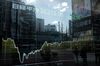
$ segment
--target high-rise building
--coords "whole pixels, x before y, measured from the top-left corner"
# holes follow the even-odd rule
[[[36,22],[35,7],[34,6],[26,5],[23,3],[13,3],[12,6],[13,10],[12,15],[12,21],[13,19],[12,23],[13,21],[12,26],[12,32],[11,30],[12,34],[12,38],[17,38],[17,42],[22,44],[20,45],[23,46],[21,45],[25,46],[29,46],[32,47],[33,44],[35,40],[34,37],[35,32]],[[16,10],[16,6],[21,8],[17,9],[17,12]],[[15,15],[17,16],[14,16]]]
[[[94,2],[92,6],[95,8],[91,8],[94,10],[92,11],[93,15],[92,19],[93,23],[92,25],[93,27],[92,26],[93,31],[93,40],[94,38],[93,42],[95,46],[95,50],[96,60],[98,63],[98,59],[100,63],[100,0],[93,0]]]
[[[73,11],[72,16],[72,21],[69,22],[70,28],[70,35],[72,36],[73,40],[75,39],[84,41],[85,43],[84,44],[90,45],[96,48],[96,49],[100,49],[100,29],[99,31],[100,27],[100,22],[99,24],[100,20],[100,0],[72,0],[72,13]],[[98,54],[99,52],[99,56],[100,54],[100,50],[95,50],[98,51],[99,51]]]
[[[0,8],[3,10],[0,10],[1,17],[0,18],[0,24],[2,24],[2,31],[1,29],[2,33],[1,31],[2,35],[2,38],[6,39],[7,38],[11,38],[15,40],[16,44],[19,48],[20,50],[21,48],[22,52],[27,52],[25,53],[32,51],[30,50],[34,49],[35,45],[35,34],[36,20],[35,7],[30,5],[24,5],[26,4],[20,1],[22,0],[2,0],[0,1],[1,3],[2,8],[1,6]]]
[[[44,28],[44,19],[37,18],[36,21],[36,31],[39,32],[44,32],[45,31]]]
[[[0,49],[2,46],[2,42],[1,44],[2,40],[2,21],[1,23],[2,19],[1,21],[2,17],[3,16],[0,16]],[[0,15],[2,15],[3,10],[2,12],[3,8],[2,7],[2,0],[0,2],[0,8],[1,12],[0,10]]]
[[[92,35],[92,28],[91,15],[91,0],[72,0],[72,21],[69,22],[69,28],[70,26],[69,30],[70,28],[70,34],[73,39],[75,38],[76,39],[82,39],[80,38],[85,39],[90,38],[90,39],[93,37],[89,37]]]

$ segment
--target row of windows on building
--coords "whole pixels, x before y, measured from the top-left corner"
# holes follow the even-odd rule
[[[91,20],[89,19],[87,20],[78,22],[74,22],[73,26],[74,24],[74,27],[78,28],[76,27],[79,27],[89,25],[91,24]]]
[[[14,3],[12,3],[12,8],[14,9],[27,10],[35,12],[35,8],[34,10],[33,6],[28,6],[24,4]]]
[[[78,36],[76,37],[81,36],[79,37],[86,36],[92,36],[92,30],[87,30],[89,31],[84,31],[76,32],[75,31],[74,36]]]

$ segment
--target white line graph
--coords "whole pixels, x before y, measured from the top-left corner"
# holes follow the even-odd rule
[[[11,42],[13,45],[13,47],[11,47],[17,49],[17,53],[19,54],[19,59],[20,63],[24,63],[24,60],[29,58],[30,55],[34,55],[35,53],[40,52],[41,48],[40,50],[35,50],[34,52],[32,51],[29,53],[28,54],[24,53],[23,54],[22,59],[21,56],[19,49],[16,45],[14,41],[15,40],[13,40],[10,38],[9,38],[6,40],[3,39],[3,41],[11,41]],[[7,52],[6,48],[5,49]],[[3,47],[3,49],[4,49],[4,48]]]

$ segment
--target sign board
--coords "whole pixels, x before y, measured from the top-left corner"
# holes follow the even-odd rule
[[[23,4],[17,3],[12,3],[12,8],[15,9],[23,10],[27,10],[35,12],[35,8],[32,6]]]

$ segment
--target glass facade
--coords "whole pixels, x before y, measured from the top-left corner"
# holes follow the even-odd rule
[[[95,66],[100,64],[100,22],[100,1],[98,0],[0,0],[0,65],[3,66]]]

